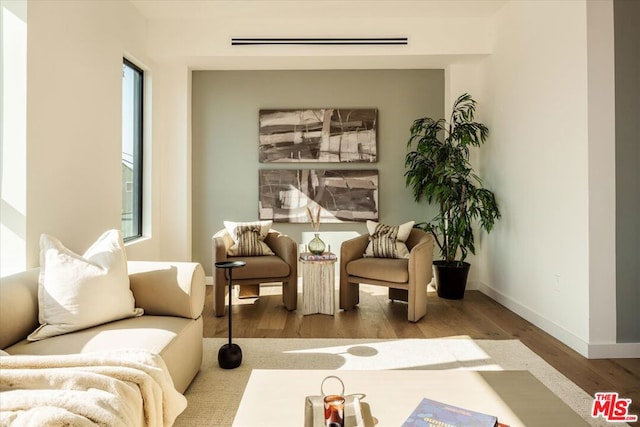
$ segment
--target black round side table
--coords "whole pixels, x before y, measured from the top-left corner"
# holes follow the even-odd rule
[[[219,366],[224,369],[233,369],[239,367],[242,361],[242,352],[239,345],[232,343],[232,269],[246,266],[246,263],[242,261],[224,261],[215,263],[216,268],[220,268],[227,269],[228,275],[229,298],[228,319],[228,333],[229,341],[220,348],[218,354],[218,358]]]

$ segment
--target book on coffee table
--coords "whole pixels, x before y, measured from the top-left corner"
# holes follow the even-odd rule
[[[333,253],[329,252],[326,252],[318,255],[307,252],[302,252],[300,255],[300,259],[304,261],[320,261],[333,260],[337,260],[337,255]]]
[[[498,427],[503,425],[498,422],[497,417],[490,415],[473,411],[430,399],[424,397],[412,413],[402,425],[402,427],[430,427],[434,426],[441,427]]]

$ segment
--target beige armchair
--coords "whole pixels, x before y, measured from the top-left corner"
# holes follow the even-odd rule
[[[368,234],[343,242],[341,246],[340,257],[340,308],[346,310],[353,309],[359,302],[359,284],[363,283],[389,287],[389,299],[408,302],[408,321],[417,322],[426,314],[427,296],[427,287],[432,279],[432,269],[434,241],[433,236],[419,229],[413,228],[410,233],[406,243],[409,253],[409,259],[363,257],[369,240]]]
[[[213,296],[214,314],[219,317],[225,314],[225,291],[228,279],[226,270],[215,268],[215,263],[223,261],[246,261],[246,266],[234,270],[232,274],[234,284],[238,284],[242,287],[253,287],[253,292],[258,295],[260,283],[267,283],[282,282],[283,286],[282,295],[284,306],[289,310],[295,310],[297,306],[297,243],[289,237],[274,230],[269,231],[263,242],[276,254],[261,256],[227,256],[228,248],[234,243],[224,228],[212,237],[213,251],[213,281],[214,289]]]

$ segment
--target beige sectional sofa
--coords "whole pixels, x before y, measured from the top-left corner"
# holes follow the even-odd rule
[[[25,338],[38,327],[38,283],[39,269],[34,269],[1,279],[0,288],[0,348],[12,355],[61,355],[125,349],[145,350],[161,356],[167,367],[177,390],[183,393],[198,372],[202,363],[203,329],[202,311],[204,306],[205,284],[205,273],[199,263],[147,262],[128,261],[128,269],[131,289],[135,299],[135,306],[143,308],[145,312],[143,316],[124,319],[38,341],[30,342]]]

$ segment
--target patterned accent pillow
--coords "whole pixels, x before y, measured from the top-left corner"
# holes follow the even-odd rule
[[[272,221],[259,221],[243,223],[238,223],[226,221],[224,223],[227,232],[233,241],[227,252],[228,256],[252,256],[275,255],[273,251],[268,247],[264,241],[272,225]]]
[[[369,234],[369,243],[364,254],[366,257],[389,258],[409,258],[409,251],[405,243],[408,238],[415,221],[411,221],[397,226],[392,226],[372,221],[367,221],[367,227]]]

